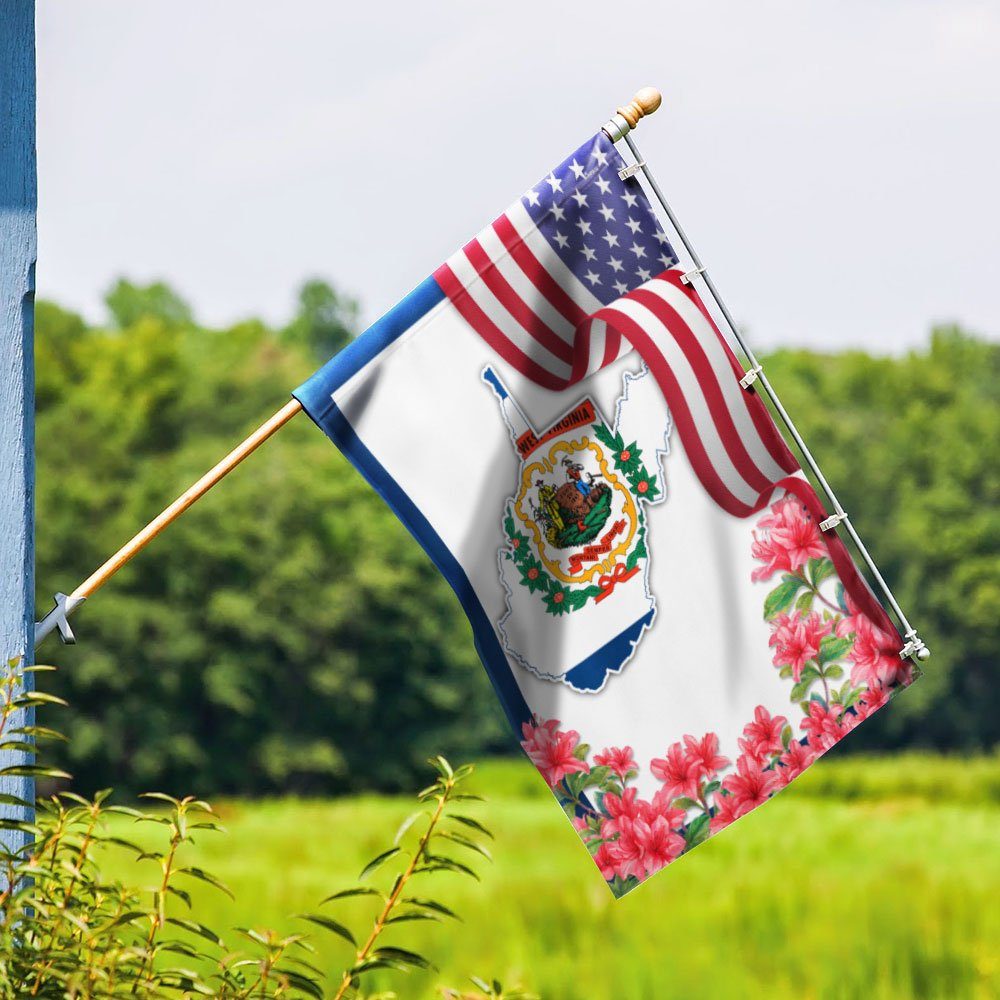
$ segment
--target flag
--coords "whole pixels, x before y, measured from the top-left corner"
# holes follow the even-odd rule
[[[914,677],[897,631],[833,530],[820,528],[827,514],[744,372],[682,268],[640,185],[603,132],[582,145],[299,389],[296,398],[403,521],[454,589],[470,621],[476,647],[522,747],[555,794],[613,892],[619,896],[771,797]]]

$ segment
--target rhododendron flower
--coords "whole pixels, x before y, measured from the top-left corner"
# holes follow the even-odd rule
[[[621,797],[611,791],[604,796],[602,810],[606,817],[602,822],[601,829],[601,836],[606,839],[612,837],[619,832],[619,821],[622,817],[627,818],[635,818],[639,813],[638,791],[635,787],[625,789]]]
[[[576,731],[558,731],[559,720],[549,720],[536,725],[525,723],[522,727],[523,736],[522,745],[532,762],[541,773],[550,787],[554,787],[567,775],[576,772],[587,772],[589,769],[587,764],[576,757],[573,752],[581,739]]]
[[[779,758],[779,762],[782,766],[777,769],[778,778],[782,786],[786,785],[804,771],[815,759],[818,752],[808,744],[793,739],[783,755]]]
[[[736,800],[732,795],[718,795],[715,800],[716,808],[710,820],[710,832],[714,834],[725,828],[738,818],[734,811]]]
[[[853,684],[864,684],[869,687],[876,685],[887,685],[909,680],[910,664],[899,657],[900,642],[878,628],[866,616],[858,615],[854,617],[854,644],[847,658],[852,662],[851,679]]]
[[[808,703],[808,716],[801,722],[801,728],[806,731],[810,747],[818,753],[829,749],[839,741],[848,731],[838,719],[842,708],[836,705],[829,707],[825,706],[822,702],[813,700]]]
[[[764,770],[758,762],[745,755],[737,759],[736,773],[728,776],[722,783],[722,788],[729,792],[732,799],[732,811],[734,818],[739,818],[767,800],[780,786],[777,774],[772,770]]]
[[[753,558],[763,561],[764,565],[752,572],[751,579],[755,581],[768,579],[777,571],[795,572],[811,558],[826,556],[827,552],[817,525],[802,503],[792,496],[786,496],[771,506],[771,515],[760,520],[757,527],[766,533],[760,537],[755,530],[752,551]]]
[[[611,747],[594,756],[595,764],[608,767],[624,781],[630,771],[638,771],[638,765],[633,756],[633,749],[629,746],[619,748]]]
[[[610,844],[609,854],[613,862],[615,873],[624,879],[633,874],[641,880],[664,867],[682,853],[685,845],[685,839],[672,828],[664,817],[659,816],[650,822],[640,819],[621,818],[619,838]]]
[[[772,755],[781,753],[783,749],[781,736],[784,728],[788,723],[787,719],[783,716],[772,717],[764,706],[759,706],[755,709],[754,720],[744,727],[743,736],[738,742],[741,752],[759,765],[764,765]]]
[[[605,841],[599,847],[593,856],[594,861],[606,881],[610,881],[617,873],[615,867],[615,861],[609,844]]]
[[[867,718],[889,701],[891,692],[888,687],[881,685],[876,685],[869,688],[862,694],[854,707],[860,721]]]
[[[689,735],[684,737],[684,746],[690,768],[694,769],[699,780],[704,781],[713,779],[718,771],[728,766],[730,762],[727,758],[719,755],[719,737],[713,733],[708,733],[700,741]]]
[[[663,783],[665,793],[672,799],[682,796],[696,798],[699,793],[700,764],[687,753],[681,743],[677,742],[671,745],[666,752],[666,758],[654,758],[650,764],[651,773]]]
[[[796,684],[801,678],[801,673],[806,662],[817,656],[822,639],[832,631],[832,621],[823,621],[818,612],[811,612],[807,617],[797,611],[790,615],[784,613],[778,614],[771,622],[772,634],[768,644],[775,649],[773,663],[777,666],[791,666]]]

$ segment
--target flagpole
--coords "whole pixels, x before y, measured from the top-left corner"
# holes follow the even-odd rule
[[[624,139],[635,160],[635,165],[626,169],[633,173],[641,171],[654,195],[662,207],[695,267],[683,277],[689,281],[700,277],[709,291],[733,335],[751,366],[741,383],[744,389],[758,381],[800,450],[809,468],[820,484],[834,510],[834,514],[823,522],[823,526],[834,529],[842,523],[865,563],[903,627],[905,644],[899,655],[925,660],[930,656],[930,652],[908,620],[850,519],[772,386],[752,349],[743,336],[709,273],[658,184],[630,133],[644,116],[653,113],[661,104],[661,95],[653,88],[644,88],[603,127],[614,143]]]
[[[120,548],[69,595],[56,594],[56,606],[35,627],[34,643],[36,647],[49,634],[57,628],[64,642],[71,643],[75,641],[67,619],[70,614],[183,513],[302,410],[302,405],[296,399],[292,399],[255,430],[235,448]]]

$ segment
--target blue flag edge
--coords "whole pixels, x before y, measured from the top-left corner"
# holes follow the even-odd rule
[[[521,726],[532,717],[495,630],[464,569],[413,501],[366,446],[332,398],[333,393],[362,369],[446,297],[433,277],[429,277],[292,393],[310,417],[331,440],[379,495],[414,537],[455,592],[472,628],[474,644],[510,724],[520,739]]]

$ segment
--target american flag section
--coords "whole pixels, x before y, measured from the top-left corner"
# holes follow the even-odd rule
[[[635,350],[660,385],[689,458],[704,488],[718,505],[732,515],[744,518],[764,507],[778,481],[800,470],[758,396],[738,385],[744,371],[695,291],[682,281],[677,256],[636,177],[621,178],[622,158],[603,132],[566,159],[437,270],[434,278],[462,316],[506,362],[536,383],[555,392],[566,389]]]

